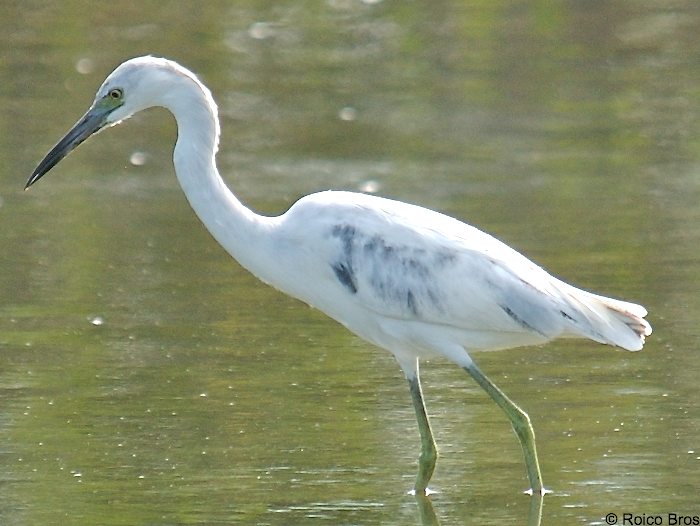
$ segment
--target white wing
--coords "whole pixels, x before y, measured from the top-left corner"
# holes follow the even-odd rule
[[[286,214],[287,234],[293,230],[296,250],[306,246],[306,269],[315,273],[317,294],[312,297],[295,294],[331,314],[337,307],[338,294],[344,294],[346,305],[369,310],[379,316],[451,327],[473,334],[489,334],[483,347],[494,348],[544,341],[560,335],[576,335],[633,349],[641,348],[643,336],[651,330],[642,318],[647,312],[640,306],[589,294],[559,281],[523,256],[491,236],[452,218],[420,207],[367,195],[341,192],[324,192],[303,198]],[[326,304],[323,293],[333,299]]]

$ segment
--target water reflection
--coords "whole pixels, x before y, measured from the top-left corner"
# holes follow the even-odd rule
[[[527,526],[540,526],[542,518],[542,514],[544,499],[544,495],[533,495],[530,499],[530,505],[528,509]]]
[[[433,507],[432,502],[430,497],[419,493],[414,494],[421,526],[439,526],[439,521]]]
[[[432,500],[430,496],[415,494],[414,496],[416,503],[418,513],[418,517],[422,526],[440,526],[440,522],[434,508]],[[534,495],[528,497],[529,503],[527,510],[527,516],[524,523],[528,526],[540,526],[542,520],[542,516],[544,500],[544,495]],[[477,519],[472,523],[480,525],[479,519]]]

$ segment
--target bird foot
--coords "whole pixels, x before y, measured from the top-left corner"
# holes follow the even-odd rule
[[[542,487],[540,489],[535,491],[531,488],[522,492],[525,494],[531,496],[535,495],[543,497],[547,494],[549,494],[553,493],[553,491]]]
[[[415,488],[408,491],[408,494],[414,496],[428,496],[439,493],[439,492],[426,487],[425,489],[419,490],[415,489]]]

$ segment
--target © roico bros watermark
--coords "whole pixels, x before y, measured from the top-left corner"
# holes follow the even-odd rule
[[[615,525],[622,526],[700,526],[700,515],[683,514],[671,512],[659,514],[633,513],[624,512],[620,514],[616,513],[608,513],[605,517],[605,523],[611,526]]]

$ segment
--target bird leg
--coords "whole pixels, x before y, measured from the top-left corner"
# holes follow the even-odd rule
[[[534,431],[528,415],[506,396],[478,367],[475,363],[471,362],[465,369],[507,415],[518,438],[522,447],[525,458],[527,473],[531,487],[526,493],[543,496],[546,492],[542,484],[542,479],[536,449]]]
[[[423,398],[418,367],[418,363],[416,362],[415,374],[407,378],[416,415],[421,441],[421,452],[419,458],[418,474],[417,475],[414,490],[416,495],[427,495],[427,486],[433,474],[438,456],[436,444],[433,436],[425,406]]]

